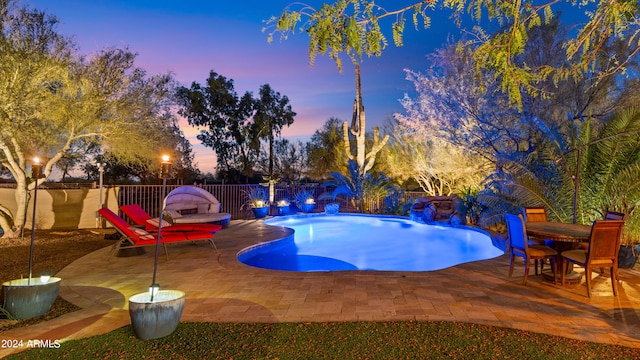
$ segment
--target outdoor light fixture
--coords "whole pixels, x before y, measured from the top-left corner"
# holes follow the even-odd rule
[[[165,179],[170,178],[171,168],[172,164],[171,164],[169,155],[163,155],[162,157],[161,170],[161,178]]]
[[[40,160],[37,156],[33,158],[32,169],[32,178],[35,179],[39,179],[43,177],[42,168],[42,163],[41,165]]]
[[[29,286],[32,277],[33,261],[33,257],[35,237],[36,219],[37,192],[38,186],[38,179],[43,177],[42,169],[42,165],[38,157],[34,157],[33,162],[31,166],[32,170],[32,177],[35,182],[34,188],[33,207],[30,249],[28,282]]]
[[[155,256],[153,275],[152,283],[149,288],[151,302],[153,302],[154,297],[157,293],[159,289],[159,284],[156,283],[156,278],[158,261],[159,253],[160,253],[161,239],[162,224],[164,219],[165,205],[165,201],[167,180],[170,176],[171,172],[171,164],[169,155],[164,155],[160,158],[162,159],[161,168],[161,176],[163,180],[162,203],[157,236],[157,240]]]
[[[103,185],[105,165],[107,164],[100,162],[97,163],[99,174],[99,179],[100,199],[100,208],[104,207],[103,198]]]
[[[154,296],[157,295],[158,292],[160,288],[160,284],[154,283],[149,287],[149,293],[152,300]]]

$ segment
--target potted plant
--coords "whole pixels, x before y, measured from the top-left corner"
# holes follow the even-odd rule
[[[267,216],[269,207],[268,197],[268,193],[264,187],[258,186],[254,186],[244,191],[245,201],[245,205],[251,208],[253,212],[256,219],[263,218]]]
[[[633,211],[627,216],[623,230],[620,249],[618,256],[618,266],[621,268],[633,268],[635,265],[640,255],[640,216],[635,215]]]
[[[465,188],[458,197],[455,201],[456,205],[456,210],[457,214],[466,224],[473,225],[477,225],[480,219],[480,217],[485,208],[478,200],[479,191],[469,188]]]
[[[29,260],[28,278],[24,279],[19,279],[3,282],[2,287],[4,300],[3,305],[4,309],[15,319],[27,319],[37,317],[46,314],[50,309],[58,295],[59,291],[59,287],[61,279],[57,277],[52,277],[45,273],[38,278],[32,277],[33,263],[33,256],[35,240],[37,195],[38,185],[38,180],[43,178],[42,165],[37,157],[35,158],[32,167],[32,178],[34,182],[33,208]]]
[[[305,189],[301,189],[295,196],[295,201],[298,208],[303,212],[308,213],[312,212],[315,206],[315,201],[313,197],[313,191]]]
[[[283,199],[276,202],[277,214],[278,216],[286,215],[289,213],[289,209],[290,203],[288,199]]]

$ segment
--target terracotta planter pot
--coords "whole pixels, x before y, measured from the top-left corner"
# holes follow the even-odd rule
[[[11,280],[2,284],[4,297],[4,303],[3,307],[16,319],[27,319],[37,317],[45,314],[50,310],[58,295],[59,291],[59,287],[61,279],[56,277],[52,277],[46,282],[42,282],[40,278],[24,279]]]
[[[185,293],[177,290],[160,290],[154,297],[153,303],[151,301],[149,293],[142,293],[134,295],[129,298],[129,311],[132,327],[136,337],[143,340],[160,338],[169,335],[175,330],[179,323],[184,308],[185,298]]]

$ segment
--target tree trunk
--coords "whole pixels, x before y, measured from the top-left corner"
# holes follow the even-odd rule
[[[27,188],[26,179],[19,179],[18,177],[16,186],[15,197],[17,208],[15,214],[9,214],[13,221],[12,225],[4,216],[0,224],[2,226],[4,233],[2,237],[4,239],[12,239],[20,237],[25,226],[27,206],[31,197],[29,190],[34,187],[35,183],[29,184]]]

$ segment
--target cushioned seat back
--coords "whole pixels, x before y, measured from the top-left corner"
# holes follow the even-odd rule
[[[148,213],[137,204],[131,204],[125,205],[120,206],[120,210],[131,219],[134,223],[139,224],[145,224],[146,221],[152,218]]]
[[[107,208],[102,208],[98,210],[99,214],[112,224],[113,224],[117,231],[119,232],[134,243],[147,242],[154,241],[155,238],[153,234],[151,234],[144,230],[132,227],[123,219],[119,216]]]
[[[136,236],[136,233],[131,230],[129,224],[123,219],[109,209],[107,208],[102,208],[97,211],[107,220],[112,224],[113,224],[116,229],[122,233],[127,236]]]
[[[526,254],[528,249],[528,245],[525,227],[523,219],[519,216],[511,214],[505,214],[505,219],[507,227],[509,246],[511,250],[521,254]]]
[[[626,214],[618,212],[609,211],[605,214],[604,219],[605,220],[625,220],[626,218]]]

